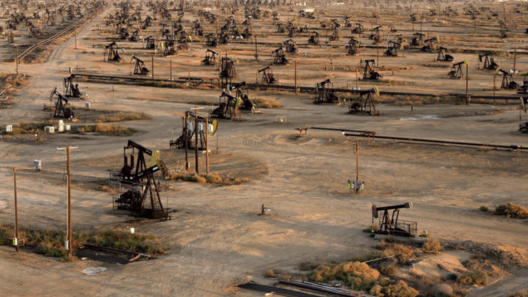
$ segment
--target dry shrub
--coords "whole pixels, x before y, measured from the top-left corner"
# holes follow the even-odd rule
[[[79,134],[90,133],[90,132],[100,134],[98,135],[119,136],[128,136],[134,134],[135,130],[119,125],[111,124],[112,125],[99,124],[91,125],[85,126],[81,128],[77,128],[77,131]]]
[[[221,177],[216,173],[212,173],[214,174],[202,174],[201,176],[205,178],[207,183],[222,183],[223,181],[222,177]]]
[[[270,278],[274,278],[275,276],[275,274],[273,270],[271,269],[267,270],[266,271],[264,274],[265,277]]]
[[[259,98],[254,98],[253,97],[252,102],[260,108],[267,109],[279,108],[283,106],[282,104],[274,100]]]
[[[339,280],[343,281],[355,289],[368,291],[373,287],[380,274],[377,270],[371,268],[365,263],[357,262],[351,261],[353,262],[344,262],[332,267],[326,263],[319,266],[310,274],[309,279],[313,281],[320,282],[334,280]]]
[[[397,273],[398,272],[397,268],[393,265],[389,265],[391,264],[384,266],[383,265],[380,269],[380,272],[385,275],[393,275]]]
[[[515,218],[524,219],[528,218],[528,212],[524,207],[517,205],[512,204],[514,203],[509,202],[505,205],[500,205],[496,207],[494,214],[497,215],[503,215],[509,218]]]
[[[189,182],[204,183],[206,182],[206,180],[205,178],[200,176],[196,174],[192,174],[190,175],[179,175],[178,178],[180,180]]]
[[[418,291],[411,287],[409,287],[407,283],[401,280],[400,280],[395,284],[393,284],[388,286],[384,288],[384,293],[386,297],[415,297],[419,295]]]
[[[423,246],[423,250],[427,252],[439,252],[442,248],[440,242],[436,239],[431,239],[424,242]]]
[[[8,135],[32,134],[44,134],[44,127],[48,126],[52,126],[57,123],[57,121],[49,120],[48,121],[40,122],[36,122],[32,123],[28,122],[23,122],[18,125],[14,125],[12,129],[12,132],[9,132]],[[5,130],[5,127],[2,128]]]
[[[467,285],[477,285],[486,286],[488,281],[488,277],[487,274],[479,270],[474,270],[476,271],[472,271],[460,276],[457,280],[459,283]]]
[[[107,116],[103,115],[98,118],[95,122],[101,123],[102,122],[109,122],[128,121],[150,119],[150,118],[151,117],[144,113],[139,113],[131,112],[123,113],[118,113],[114,115]]]
[[[507,297],[528,297],[528,292],[524,292],[514,291],[516,292],[512,292],[508,293]]]

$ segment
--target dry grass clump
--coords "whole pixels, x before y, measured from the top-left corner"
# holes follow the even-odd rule
[[[77,249],[84,243],[90,243],[108,247],[122,249],[137,252],[149,253],[153,255],[162,255],[166,253],[165,248],[161,246],[159,242],[155,242],[156,237],[153,235],[133,234],[126,232],[109,230],[94,233],[82,232],[73,232],[73,249]],[[19,228],[19,240],[25,242],[25,246],[34,250],[34,252],[50,257],[61,257],[65,256],[63,245],[66,240],[66,232],[48,229],[31,230],[26,228]],[[13,226],[0,225],[0,245],[8,245],[14,236]]]
[[[374,233],[372,232],[373,230],[375,234],[379,229],[378,225],[374,224],[371,224],[373,225],[369,225],[365,230],[364,228],[363,232],[368,233]]]
[[[128,136],[133,134],[136,130],[119,125],[111,124],[112,125],[99,124],[91,125],[85,126],[81,128],[77,128],[76,131],[80,134],[91,133],[95,133],[100,135],[115,136]]]
[[[7,133],[9,135],[32,134],[44,134],[44,127],[47,126],[52,126],[57,123],[57,121],[49,120],[48,121],[32,123],[28,122],[24,122],[13,126],[12,131]],[[5,126],[1,129],[5,131]]]
[[[514,203],[509,202],[505,205],[501,205],[497,206],[494,212],[495,215],[503,215],[509,218],[515,218],[524,219],[528,218],[528,212],[524,207],[517,205],[512,204]]]
[[[368,291],[375,285],[380,273],[376,270],[371,268],[365,263],[353,261],[351,262],[344,262],[332,267],[327,263],[320,265],[310,274],[309,279],[313,281],[320,282],[334,280],[341,280],[355,289]]]
[[[280,103],[274,100],[259,98],[254,98],[250,100],[259,108],[268,109],[279,108],[284,106]]]
[[[424,242],[423,246],[423,250],[426,252],[438,252],[442,249],[441,244],[437,239],[431,239]]]
[[[273,270],[271,269],[267,270],[266,271],[264,274],[265,277],[270,278],[274,278],[275,276],[275,274]]]
[[[380,282],[374,286],[370,289],[369,294],[376,297],[415,297],[419,295],[419,292],[413,288],[408,286],[406,282],[402,280],[397,281],[393,281],[387,278],[380,278]]]
[[[173,181],[181,181],[201,183],[222,184],[227,185],[238,184],[243,183],[251,181],[246,178],[237,178],[221,177],[218,173],[206,174],[185,174],[173,173],[170,179]]]
[[[384,275],[392,275],[397,274],[398,270],[396,266],[390,264],[388,265],[383,266],[380,268],[380,272]]]
[[[488,281],[488,275],[485,273],[479,270],[475,270],[460,276],[457,280],[457,282],[462,284],[469,285],[477,285],[486,286]]]
[[[512,292],[508,293],[507,297],[528,297],[528,292],[524,292],[514,291],[516,292]]]
[[[123,113],[118,113],[114,115],[108,115],[110,116],[103,115],[98,118],[95,122],[99,123],[106,122],[110,122],[129,121],[138,120],[151,119],[149,118],[151,117],[144,113],[126,112],[121,112]]]

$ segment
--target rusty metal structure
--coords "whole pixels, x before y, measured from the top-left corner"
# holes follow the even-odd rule
[[[462,65],[463,65],[466,63],[463,61],[458,63],[453,64],[452,68],[448,73],[448,75],[450,78],[461,79],[464,77],[464,73],[462,69]]]
[[[75,118],[76,114],[70,106],[67,98],[65,97],[56,90],[58,88],[54,88],[51,92],[49,97],[50,101],[51,102],[54,95],[56,95],[57,99],[54,105],[54,110],[51,116],[51,118],[64,118],[70,120]]]
[[[413,203],[405,203],[401,205],[398,205],[379,207],[375,205],[372,206],[372,211],[373,223],[375,219],[379,219],[379,227],[377,233],[380,234],[408,237],[416,237],[418,229],[417,228],[417,222],[399,220],[400,209],[409,209],[413,207]],[[392,209],[392,216],[388,214]],[[379,212],[383,212],[384,213],[380,216]]]
[[[261,76],[261,83],[272,84],[276,83],[276,80],[273,73],[272,68],[268,66],[262,69],[258,70],[258,72]]]
[[[366,80],[378,80],[382,78],[382,77],[378,72],[374,71],[373,65],[375,64],[375,60],[374,59],[370,59],[368,60],[361,60],[361,64],[365,64],[365,65],[363,73],[363,79]]]
[[[227,54],[226,57],[222,57],[220,67],[220,75],[221,83],[222,87],[225,87],[232,82],[232,79],[237,77],[235,66],[235,64],[233,60],[227,57]]]
[[[372,89],[365,91],[359,91],[359,96],[360,102],[356,102],[352,103],[349,107],[349,113],[354,114],[362,114],[360,113],[371,115],[380,115],[379,111],[377,111],[373,96],[375,95],[379,96],[379,91],[377,87],[373,87]]]
[[[206,53],[204,60],[201,61],[202,65],[214,65],[217,63],[217,59],[218,53],[207,48]]]
[[[496,70],[499,66],[494,60],[494,54],[492,53],[485,53],[483,54],[479,54],[479,61],[484,63],[483,65],[483,69],[492,70]],[[484,62],[483,60],[484,57]]]
[[[397,57],[399,54],[398,55],[398,50],[401,49],[402,45],[399,43],[395,42],[391,40],[391,41],[388,42],[388,46],[386,51],[384,53],[385,56],[393,57]]]
[[[439,61],[448,62],[452,62],[454,59],[455,58],[451,55],[446,53],[446,50],[448,50],[444,47],[438,47],[438,55],[436,60]]]
[[[314,102],[315,104],[328,103],[339,103],[339,97],[335,94],[335,90],[332,87],[333,85],[330,79],[326,79],[326,80],[316,84],[316,89],[317,95]]]
[[[127,144],[124,148],[124,165],[120,171],[114,174],[113,178],[120,179],[121,183],[132,186],[131,189],[113,198],[113,206],[114,212],[126,212],[135,217],[140,217],[152,219],[165,220],[170,219],[169,209],[164,208],[162,201],[160,197],[158,184],[155,179],[154,173],[161,171],[167,174],[168,170],[161,160],[151,160],[148,167],[145,155],[154,156],[152,151],[133,141],[129,140]],[[134,159],[136,155],[137,150],[137,163]]]
[[[346,45],[347,53],[348,56],[354,56],[358,54],[359,47],[360,45],[360,41],[355,39],[356,38],[351,37],[348,44]]]
[[[288,59],[286,58],[284,49],[281,46],[280,48],[273,50],[272,53],[273,64],[278,65],[284,65],[288,63]]]
[[[147,75],[149,74],[149,70],[146,67],[144,62],[140,59],[134,56],[132,56],[131,61],[133,60],[137,61],[135,63],[133,74],[134,75]]]
[[[83,95],[82,94],[79,89],[78,84],[74,84],[74,79],[76,78],[74,74],[72,74],[68,77],[64,79],[64,86],[65,90],[64,92],[66,97],[72,97],[79,98]]]

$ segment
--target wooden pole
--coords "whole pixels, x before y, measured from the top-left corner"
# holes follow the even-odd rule
[[[297,95],[298,94],[297,89],[297,59],[294,60],[295,68],[295,95]]]
[[[195,170],[198,175],[199,171],[199,167],[198,150],[198,121],[197,114],[195,111],[195,133],[194,131],[195,137],[195,165],[196,169]]]
[[[513,75],[515,75],[516,67],[516,51],[517,47],[515,47],[514,52],[514,69],[513,67],[514,72]]]
[[[15,58],[16,62],[16,73],[18,76],[18,68],[19,60],[18,56],[19,58],[18,49],[18,44],[16,47],[16,60]]]
[[[190,82],[190,60],[188,63],[188,82]]]
[[[358,146],[359,141],[357,139],[356,144],[356,181],[359,181],[359,144]],[[359,193],[359,189],[356,185],[356,189],[355,190],[357,195]]]
[[[170,79],[172,82],[172,60],[170,60]]]
[[[258,50],[257,41],[257,37],[256,34],[254,39],[255,41],[255,58],[257,62],[258,60]]]
[[[75,42],[75,49],[77,49],[77,27],[75,24],[74,28]]]
[[[72,256],[73,245],[72,247],[72,230],[71,209],[71,181],[70,160],[70,147],[68,146],[66,147],[67,155],[67,168],[68,182],[67,180],[68,188],[68,256],[70,260]]]
[[[496,89],[496,72],[494,75],[494,85],[493,89],[494,93],[494,97],[493,104],[495,105]]]
[[[189,114],[185,113],[184,124],[184,131],[185,149],[185,166],[186,170],[189,170],[190,165],[188,159],[188,122],[188,115]]]
[[[206,118],[206,173],[209,174],[209,155],[208,144],[209,126],[208,118]]]
[[[154,54],[151,55],[152,72],[152,80],[156,79],[154,78],[155,74],[154,73]]]
[[[15,244],[16,252],[19,252],[18,237],[18,216],[17,197],[17,187],[16,172],[16,168],[13,168],[14,178],[14,196],[15,216]]]
[[[358,85],[359,75],[357,67],[356,70],[356,91],[357,91],[359,90]]]
[[[469,74],[469,72],[468,63],[466,63],[466,105],[469,105],[468,86]]]

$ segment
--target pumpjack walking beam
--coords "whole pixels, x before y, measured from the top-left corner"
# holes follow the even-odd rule
[[[378,207],[375,205],[372,206],[372,212],[373,222],[375,218],[379,218],[379,228],[378,233],[381,234],[402,236],[409,237],[415,237],[417,234],[417,222],[399,221],[399,217],[400,209],[405,208],[409,209],[413,207],[412,201],[401,205],[397,205],[381,207]],[[383,215],[379,217],[379,211],[383,211]],[[391,209],[392,211],[392,217],[388,214]]]

